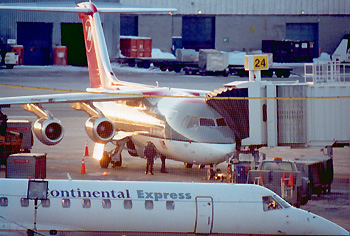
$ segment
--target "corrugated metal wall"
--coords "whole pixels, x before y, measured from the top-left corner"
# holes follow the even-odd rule
[[[217,15],[234,14],[272,14],[277,15],[284,14],[288,15],[311,14],[319,15],[340,14],[350,14],[350,0],[222,0],[218,1],[210,0],[120,0],[120,3],[124,4],[137,5],[156,6],[173,7],[178,9],[177,14],[197,14],[199,10],[203,14],[213,14]]]

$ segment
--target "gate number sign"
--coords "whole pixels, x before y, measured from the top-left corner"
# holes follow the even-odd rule
[[[267,70],[269,69],[268,56],[266,55],[246,55],[245,58],[245,70]]]
[[[267,64],[268,64],[267,60],[267,56],[254,56],[254,69],[267,69]]]

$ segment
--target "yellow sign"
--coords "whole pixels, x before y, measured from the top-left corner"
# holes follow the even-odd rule
[[[259,70],[264,69],[268,69],[268,65],[267,56],[254,56],[253,58],[254,64],[254,69],[258,69]]]

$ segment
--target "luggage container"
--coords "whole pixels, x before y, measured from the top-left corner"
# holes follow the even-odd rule
[[[6,178],[12,178],[45,179],[46,177],[46,154],[30,153],[19,153],[10,155],[7,159]]]
[[[310,181],[311,189],[311,194],[317,194],[319,197],[321,193],[326,194],[328,190],[329,194],[331,190],[331,185],[333,181],[333,160],[330,156],[321,157],[301,157],[296,159],[295,162],[298,168],[302,173],[303,177],[308,177]]]

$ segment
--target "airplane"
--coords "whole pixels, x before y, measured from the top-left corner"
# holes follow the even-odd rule
[[[177,9],[158,9],[150,10],[131,8],[103,8],[99,9],[91,2],[80,3],[73,9],[65,7],[42,7],[38,5],[27,8],[21,5],[11,6],[0,4],[0,10],[33,10],[67,12],[78,12],[83,24],[85,43],[90,81],[90,87],[83,93],[72,93],[0,98],[0,105],[19,104],[26,110],[35,114],[38,118],[33,127],[33,131],[38,140],[47,145],[55,145],[62,140],[64,132],[63,124],[41,105],[51,103],[70,103],[72,108],[85,111],[90,117],[85,124],[86,133],[96,143],[94,152],[103,146],[99,156],[101,168],[107,168],[111,162],[113,167],[122,165],[121,151],[127,150],[131,156],[144,157],[143,151],[149,140],[156,146],[158,155],[162,161],[162,167],[161,172],[165,172],[165,158],[183,162],[189,169],[193,164],[202,165],[216,165],[226,160],[232,155],[236,148],[237,132],[231,129],[227,122],[227,118],[219,114],[217,110],[207,104],[205,96],[209,91],[170,88],[146,85],[118,80],[111,67],[106,44],[100,19],[99,12],[117,12],[121,13],[174,11]],[[112,151],[105,151],[107,142],[114,145]]]
[[[268,189],[258,185],[237,184],[157,182],[77,180],[41,180],[13,179],[0,179],[0,234],[10,231],[18,231],[32,229],[35,208],[37,204],[37,215],[35,227],[40,234],[50,234],[67,235],[78,233],[90,234],[103,233],[122,233],[122,235],[140,235],[169,234],[244,235],[278,235],[282,234],[305,235],[349,235],[349,232],[336,224],[310,212],[293,207],[273,192]],[[47,183],[48,189],[34,191],[29,185],[30,181]]]

